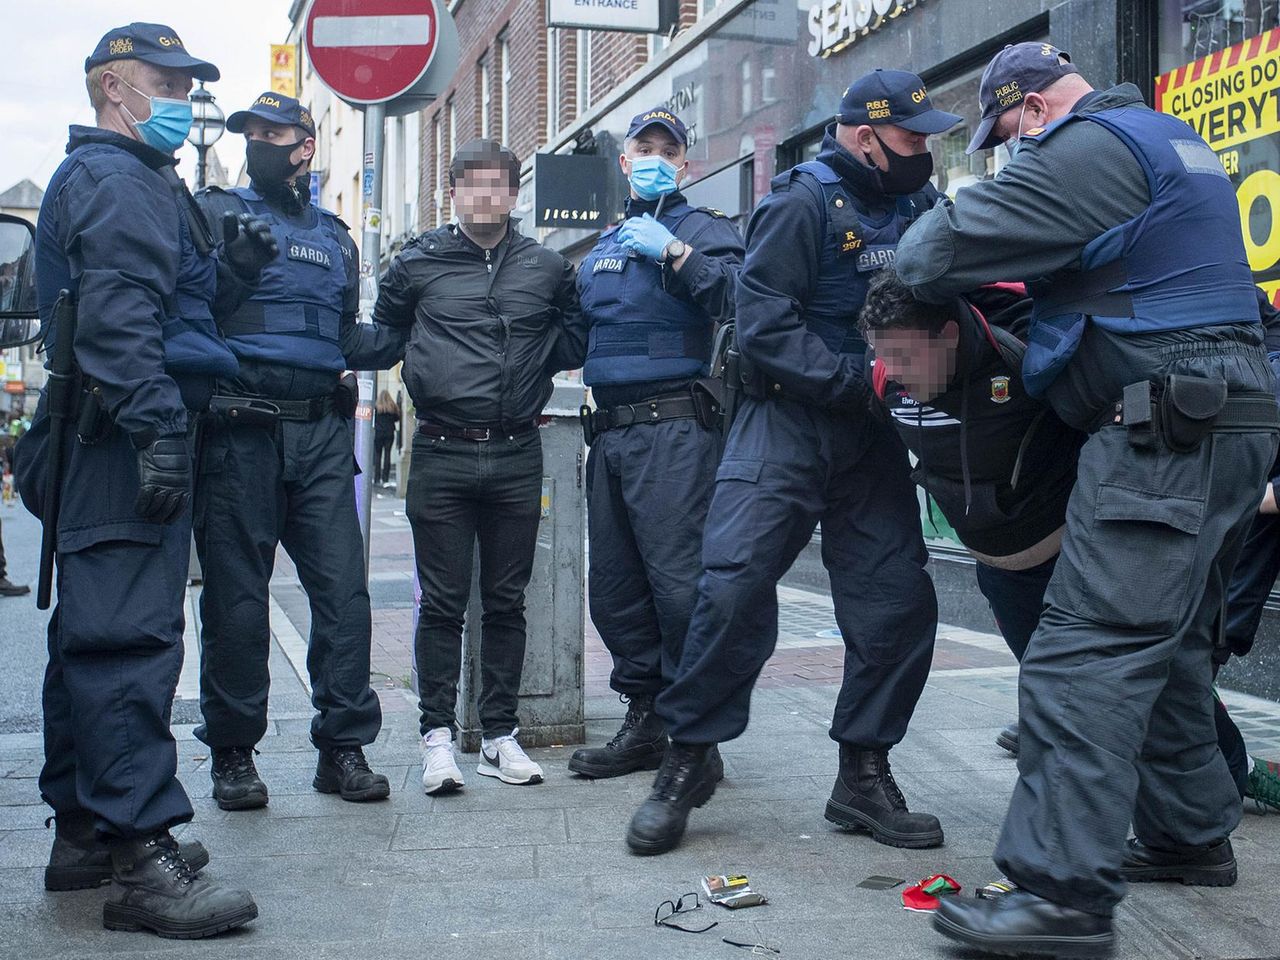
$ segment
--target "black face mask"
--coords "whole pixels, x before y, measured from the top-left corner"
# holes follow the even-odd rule
[[[290,156],[304,141],[279,145],[262,140],[249,140],[246,146],[246,159],[247,171],[251,180],[263,187],[281,186],[292,178],[301,167],[302,163],[291,163]]]
[[[873,130],[873,134],[884,152],[888,167],[887,171],[875,168],[881,188],[886,195],[893,196],[909,195],[918,191],[928,182],[934,171],[933,157],[931,151],[913,155],[901,155],[892,150]],[[874,161],[869,153],[864,153],[867,163],[874,167]]]

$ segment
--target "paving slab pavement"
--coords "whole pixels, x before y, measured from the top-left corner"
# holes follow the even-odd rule
[[[420,793],[415,705],[403,684],[410,645],[396,608],[376,610],[377,687],[387,717],[383,732],[368,752],[375,767],[391,776],[394,794],[383,804],[353,805],[313,792],[306,689],[283,643],[273,651],[272,711],[258,763],[273,797],[266,810],[227,814],[210,801],[207,748],[192,736],[193,723],[176,724],[180,777],[193,798],[197,820],[180,832],[205,841],[213,857],[207,873],[253,890],[262,911],[257,922],[223,937],[188,944],[101,929],[102,890],[52,895],[41,888],[50,839],[36,787],[42,747],[24,694],[22,716],[0,714],[0,958],[171,957],[336,958],[424,958],[518,960],[742,957],[748,952],[722,943],[721,937],[775,945],[791,959],[957,957],[930,929],[928,916],[902,911],[897,890],[871,891],[855,885],[874,873],[912,881],[941,870],[971,890],[995,875],[989,857],[1016,774],[1014,762],[992,741],[1016,709],[1016,666],[995,637],[943,626],[936,665],[907,739],[893,754],[895,773],[911,805],[942,817],[948,843],[937,851],[900,851],[836,829],[822,818],[837,756],[826,732],[838,687],[839,640],[821,634],[826,597],[784,590],[782,644],[753,700],[752,724],[743,737],[722,747],[728,777],[710,803],[692,816],[685,844],[662,858],[636,858],[621,843],[625,823],[648,789],[651,773],[600,782],[573,777],[564,767],[572,746],[531,751],[547,772],[546,784],[514,788],[474,774],[476,754],[463,757],[467,786],[460,794],[429,799]],[[1280,956],[1280,815],[1260,816],[1249,809],[1235,837],[1241,880],[1233,889],[1136,886],[1118,912],[1119,957],[1237,960]],[[656,904],[696,888],[700,875],[747,872],[771,900],[767,906],[734,912],[706,906],[699,912],[719,926],[697,936],[653,926]],[[588,735],[596,742],[611,736],[625,708],[607,690],[607,655],[592,634],[586,648]],[[1255,752],[1280,754],[1280,704],[1227,693]],[[18,659],[39,656],[41,620],[27,611],[9,618],[7,604],[0,609],[6,644]],[[292,631],[306,637],[305,615],[283,560],[275,593]],[[375,567],[403,563],[403,544],[375,541]],[[5,513],[6,547],[30,537],[21,520]],[[394,517],[396,500],[376,507]],[[10,551],[20,574],[30,565]]]

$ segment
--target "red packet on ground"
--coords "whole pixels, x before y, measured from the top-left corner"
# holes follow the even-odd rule
[[[946,875],[936,874],[904,889],[901,895],[904,909],[913,911],[926,912],[936,910],[939,905],[939,897],[958,893],[961,889],[960,885],[953,879]]]

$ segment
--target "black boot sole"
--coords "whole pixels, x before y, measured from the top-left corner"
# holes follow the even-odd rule
[[[1223,887],[1233,886],[1237,881],[1238,874],[1235,860],[1227,864],[1200,866],[1173,865],[1132,867],[1123,866],[1120,871],[1128,883],[1166,882],[1177,882],[1192,886]]]
[[[869,816],[857,810],[828,799],[825,811],[825,819],[847,829],[870,833],[873,840],[882,844],[900,848],[915,849],[923,849],[941,846],[945,840],[942,829],[926,834],[909,834],[885,829]]]
[[[679,828],[675,833],[655,840],[633,836],[629,828],[626,838],[627,845],[634,854],[642,856],[658,855],[669,851],[679,845],[687,828],[687,813],[694,808],[699,808],[706,804],[714,794],[718,781],[712,778],[703,782],[691,795],[686,815]]]
[[[228,931],[251,921],[258,916],[258,907],[253,904],[222,915],[189,922],[171,921],[134,907],[108,902],[103,907],[103,926],[110,930],[133,932],[147,929],[165,939],[201,939]]]
[[[357,790],[343,791],[340,782],[317,775],[313,780],[313,788],[318,792],[325,794],[339,794],[342,800],[349,802],[368,802],[382,800],[389,798],[390,792],[389,782],[384,779],[363,790]]]
[[[1002,731],[997,736],[995,740],[996,745],[1003,749],[1016,758],[1019,752],[1019,743],[1018,739],[1007,735],[1006,731]]]
[[[593,779],[605,779],[617,777],[638,771],[656,770],[662,765],[664,753],[628,761],[624,763],[608,765],[594,763],[571,757],[567,765],[568,771]]]
[[[52,892],[63,892],[95,888],[110,882],[113,873],[110,863],[102,866],[78,866],[68,865],[58,866],[50,865],[45,868],[44,880],[45,890]],[[208,865],[210,859],[207,849],[188,859],[188,865],[194,872],[198,872]]]
[[[262,808],[268,805],[269,798],[265,788],[262,792],[253,791],[239,798],[224,799],[214,794],[215,802],[220,809],[226,811],[242,811]]]
[[[997,938],[979,934],[955,924],[940,914],[934,914],[933,921],[934,929],[947,938],[992,954],[1007,956],[1034,955],[1069,958],[1082,958],[1105,957],[1113,954],[1115,942],[1114,933],[1094,935],[1089,937],[1049,936]]]

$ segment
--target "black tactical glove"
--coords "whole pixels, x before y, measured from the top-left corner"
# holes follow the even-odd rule
[[[140,487],[135,503],[135,512],[147,520],[158,523],[170,523],[182,513],[191,499],[192,481],[192,467],[185,436],[180,434],[161,436],[137,451]]]
[[[266,221],[247,213],[236,215],[228,212],[223,218],[224,251],[226,260],[240,276],[247,279],[256,280],[264,267],[279,256],[279,248]]]

